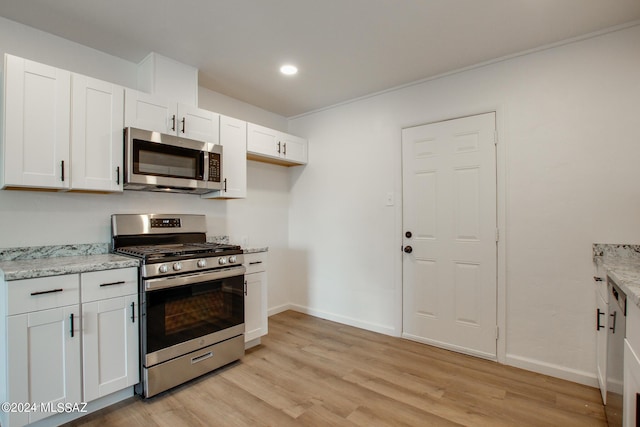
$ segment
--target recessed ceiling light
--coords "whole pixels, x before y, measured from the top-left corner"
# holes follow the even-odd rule
[[[298,68],[296,66],[288,64],[286,64],[280,67],[280,72],[286,75],[294,75],[298,72]]]

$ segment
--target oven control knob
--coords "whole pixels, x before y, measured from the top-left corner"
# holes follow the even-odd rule
[[[180,271],[182,268],[182,264],[179,262],[177,262],[173,264],[173,270],[178,271]]]
[[[168,268],[167,265],[163,264],[159,266],[159,272],[162,273],[166,273],[168,272]]]
[[[229,257],[229,262],[232,263],[236,263],[237,261],[237,257],[234,255]]]
[[[197,261],[197,265],[199,268],[203,268],[206,267],[206,260],[202,259],[201,259]]]
[[[220,265],[224,265],[227,264],[227,258],[222,257],[220,258],[219,258],[218,262]]]

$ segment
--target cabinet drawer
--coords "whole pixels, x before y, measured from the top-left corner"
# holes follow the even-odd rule
[[[133,294],[138,293],[138,269],[134,267],[133,268],[117,269],[83,273],[81,274],[82,298],[82,302],[87,302]]]
[[[246,268],[245,274],[257,273],[258,272],[266,271],[267,263],[267,252],[260,252],[256,253],[244,254],[244,265]]]
[[[64,275],[11,281],[7,283],[8,291],[8,315],[37,311],[70,305],[79,303],[79,277],[76,273],[72,275]]]

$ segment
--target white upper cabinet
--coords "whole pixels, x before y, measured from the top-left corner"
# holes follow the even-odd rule
[[[220,117],[220,143],[223,147],[223,181],[224,185],[222,190],[203,195],[202,198],[245,198],[247,191],[247,163],[246,159],[247,131],[247,122],[222,115]]]
[[[4,72],[4,97],[3,101],[4,121],[2,140],[3,164],[2,187],[25,187],[55,189],[69,189],[69,169],[70,72],[9,55],[5,55]]]
[[[73,73],[72,78],[71,160],[71,189],[78,190],[109,191],[123,191],[122,183],[124,108],[124,89],[116,85]]]
[[[255,124],[249,123],[248,128],[247,151],[247,158],[254,160],[289,166],[306,164],[308,160],[307,151],[308,143],[306,139],[291,135]]]
[[[183,137],[215,144],[219,144],[219,117],[217,113],[169,100],[160,96],[152,95],[131,89],[125,89],[125,127],[133,127],[168,134],[172,134]]]

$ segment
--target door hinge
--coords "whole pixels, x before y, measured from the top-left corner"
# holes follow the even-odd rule
[[[498,340],[499,338],[499,328],[500,327],[496,326],[495,335],[495,339]]]
[[[496,228],[495,233],[495,241],[498,242],[499,242],[499,230],[500,229]]]
[[[497,147],[498,141],[498,134],[497,130],[495,131],[494,132],[494,145],[496,145]]]

